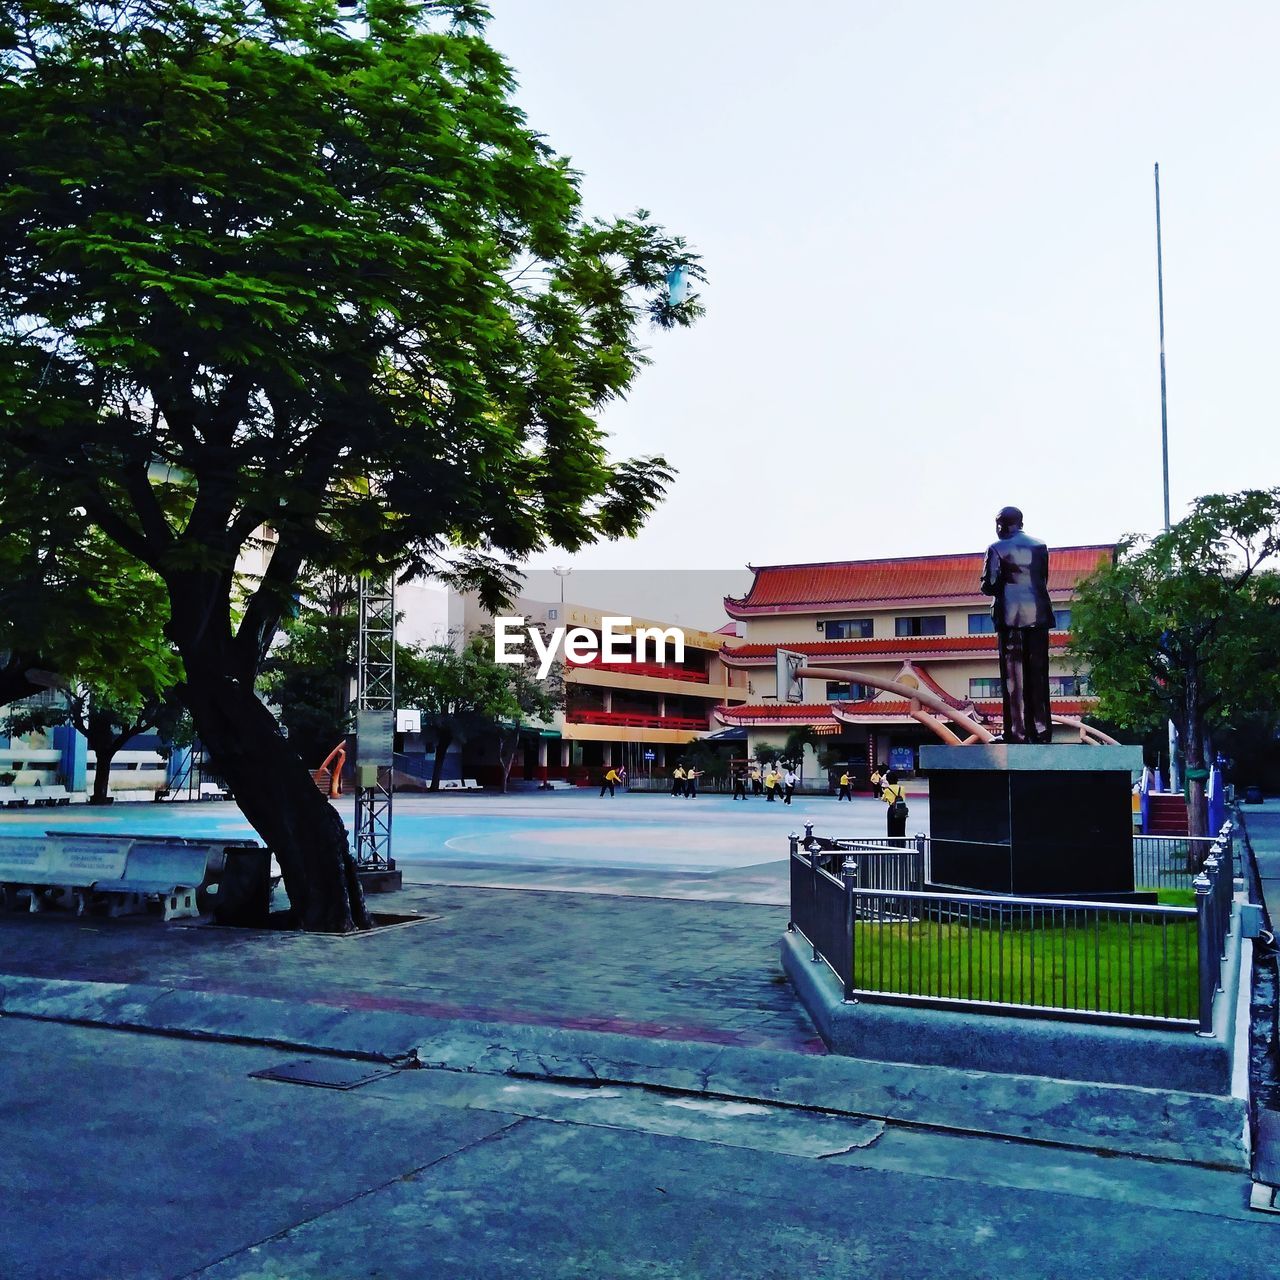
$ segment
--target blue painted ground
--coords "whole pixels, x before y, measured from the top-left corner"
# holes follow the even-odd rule
[[[839,805],[829,796],[798,797],[790,807],[756,798],[736,803],[726,796],[704,795],[694,799],[621,793],[615,798],[600,798],[593,790],[492,796],[397,796],[394,809],[393,856],[404,866],[424,865],[567,867],[674,873],[707,873],[785,861],[788,833],[812,821],[820,834],[875,835],[884,833],[884,806],[867,796]],[[254,832],[232,802],[164,803],[137,802],[102,808],[0,810],[0,835],[59,829],[159,835],[253,837]],[[912,797],[911,830],[924,829],[927,807],[924,797]],[[336,802],[349,831],[353,824],[353,801],[348,797]]]

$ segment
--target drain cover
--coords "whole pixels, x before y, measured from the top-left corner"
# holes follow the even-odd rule
[[[338,1059],[323,1058],[297,1060],[252,1073],[250,1077],[317,1087],[344,1090],[355,1089],[378,1079],[396,1074],[398,1069],[369,1063]]]
[[[1259,1181],[1273,1186],[1280,1185],[1280,1113],[1260,1106],[1256,1114],[1256,1143],[1253,1168],[1254,1177]]]

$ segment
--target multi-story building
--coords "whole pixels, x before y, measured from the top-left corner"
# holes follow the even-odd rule
[[[725,669],[747,677],[747,702],[717,710],[719,722],[748,729],[748,755],[763,741],[781,744],[791,729],[806,726],[827,737],[848,762],[886,763],[903,770],[915,768],[918,746],[938,739],[911,715],[910,699],[857,681],[803,681],[803,702],[778,701],[774,672],[779,647],[803,654],[814,664],[834,664],[931,692],[955,708],[967,708],[995,727],[1002,716],[1002,691],[991,601],[979,592],[982,553],[755,567],[753,586],[743,598],[725,598],[726,612],[739,622],[741,639],[727,641],[720,655]],[[1050,693],[1054,715],[1077,718],[1092,707],[1086,676],[1076,672],[1068,655],[1071,604],[1078,583],[1114,555],[1113,545],[1050,549],[1049,592],[1056,616],[1050,639]],[[1077,736],[1079,732],[1064,724],[1054,736]]]
[[[614,647],[626,656],[616,661],[565,659],[565,706],[549,724],[530,730],[524,752],[512,771],[512,779],[534,780],[595,778],[602,767],[625,766],[632,779],[671,768],[691,739],[708,736],[723,727],[714,718],[722,706],[745,697],[746,676],[737,675],[735,688],[721,654],[724,635],[681,626],[684,643],[683,659],[678,658],[669,633],[659,653],[651,641],[637,654],[633,639]],[[580,605],[517,599],[510,610],[547,633],[559,627],[585,629],[600,638],[610,612]],[[461,637],[493,622],[472,597],[452,597],[449,626]],[[629,627],[670,632],[671,624],[633,617]]]

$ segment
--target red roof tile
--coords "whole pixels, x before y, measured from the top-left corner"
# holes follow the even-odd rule
[[[779,646],[816,659],[837,660],[841,659],[856,660],[896,659],[955,653],[975,653],[995,657],[998,653],[997,636],[993,633],[959,636],[899,637],[769,643],[753,643],[723,646],[720,652],[722,660],[729,666],[773,664]],[[1051,650],[1064,650],[1068,643],[1066,632],[1053,632],[1050,640]]]
[[[841,610],[897,604],[984,601],[978,587],[984,553],[974,553],[859,561],[829,562],[804,565],[750,566],[756,575],[751,589],[743,599],[725,598],[726,613],[735,618],[772,613],[811,612],[815,609]],[[1077,582],[1112,557],[1115,548],[1110,545],[1050,548],[1049,590],[1052,595],[1069,595]]]
[[[816,704],[794,704],[760,703],[716,708],[717,717],[727,723],[775,722],[779,721],[820,724],[836,719],[877,717],[907,717],[911,704],[905,699],[878,699]],[[1088,714],[1096,704],[1096,699],[1053,699],[1051,710],[1058,715],[1077,716]],[[974,708],[983,719],[1001,720],[1003,707],[1000,699],[984,699],[975,702]]]
[[[745,722],[755,720],[777,720],[796,721],[800,723],[819,723],[832,720],[830,704],[766,703],[762,704],[743,704],[731,707],[718,707],[715,712],[719,718],[727,722]]]

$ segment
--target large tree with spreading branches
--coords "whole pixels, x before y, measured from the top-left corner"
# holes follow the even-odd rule
[[[1280,580],[1272,570],[1280,555],[1280,489],[1201,497],[1188,515],[1159,537],[1122,539],[1114,562],[1080,585],[1072,609],[1072,649],[1100,699],[1099,712],[1109,720],[1139,732],[1174,721],[1185,757],[1190,834],[1208,835],[1205,785],[1209,734],[1217,728],[1238,726],[1259,715],[1271,716],[1280,709]]]
[[[326,0],[0,0],[0,504],[9,529],[26,519],[24,477],[37,473],[54,511],[80,512],[162,581],[168,598],[167,632],[183,659],[182,700],[248,819],[276,852],[299,926],[341,932],[365,915],[345,829],[255,693],[255,676],[305,563],[320,571],[439,572],[499,603],[511,561],[552,544],[567,548],[636,531],[671,477],[662,458],[612,459],[598,410],[627,391],[644,359],[637,334],[646,317],[665,327],[690,323],[699,303],[666,288],[673,271],[700,278],[696,257],[643,214],[604,222],[584,216],[576,177],[513,105],[513,72],[484,38],[484,7],[459,0],[369,0],[358,28]],[[264,576],[238,591],[237,557],[264,526],[276,541]]]

